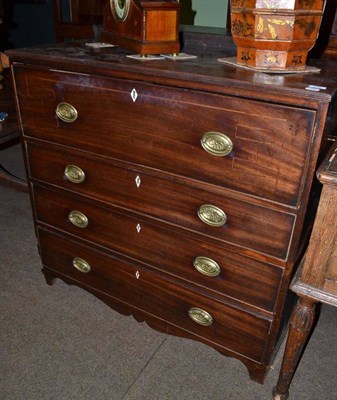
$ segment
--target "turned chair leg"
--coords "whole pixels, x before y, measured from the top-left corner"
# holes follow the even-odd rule
[[[312,328],[315,317],[315,310],[316,302],[309,299],[300,297],[298,303],[293,312],[291,318],[287,342],[277,385],[273,391],[273,396],[274,400],[284,400],[288,399],[289,393],[289,387],[297,367],[304,348]]]

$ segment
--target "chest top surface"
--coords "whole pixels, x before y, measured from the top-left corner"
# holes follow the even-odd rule
[[[240,96],[293,104],[301,106],[317,108],[317,102],[330,102],[337,89],[337,62],[313,62],[321,71],[314,73],[288,74],[270,74],[245,70],[218,62],[218,57],[211,54],[201,54],[196,59],[182,61],[164,60],[138,61],[126,57],[127,53],[118,47],[95,49],[90,48],[84,44],[59,44],[11,50],[7,52],[12,62],[80,73],[127,78],[155,83],[209,91]]]

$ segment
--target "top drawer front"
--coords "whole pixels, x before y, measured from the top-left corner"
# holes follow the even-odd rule
[[[31,136],[98,153],[111,157],[143,165],[253,194],[261,197],[291,205],[296,205],[300,193],[301,183],[305,175],[306,159],[316,113],[311,111],[218,95],[158,86],[132,81],[92,77],[67,73],[18,68],[16,73],[17,85],[25,135]],[[227,156],[219,157],[205,151],[201,145],[201,139],[206,132],[217,132],[226,135],[233,143],[233,149]],[[55,109],[60,102],[67,102],[74,106],[79,114],[73,123],[63,122],[56,117]],[[217,149],[216,139],[211,145]]]

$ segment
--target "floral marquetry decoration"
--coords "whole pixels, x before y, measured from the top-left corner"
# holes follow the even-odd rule
[[[308,52],[314,45],[317,39],[325,4],[325,0],[231,0],[231,25],[232,35],[237,48],[237,63],[259,69],[291,69],[298,70],[305,69]]]

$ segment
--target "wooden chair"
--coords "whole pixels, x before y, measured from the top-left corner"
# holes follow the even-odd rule
[[[98,33],[96,28],[102,25],[103,21],[102,0],[69,0],[69,19],[64,15],[61,0],[54,0],[54,17],[56,41],[90,39],[99,40]]]
[[[274,392],[274,400],[287,400],[289,393],[289,387],[306,344],[312,331],[315,319],[315,309],[318,302],[325,303],[337,307],[337,141],[332,146],[321,166],[317,172],[317,177],[323,185],[323,188],[315,221],[308,248],[304,257],[302,263],[293,280],[291,288],[299,297],[299,301],[292,314],[287,342],[278,382]]]

